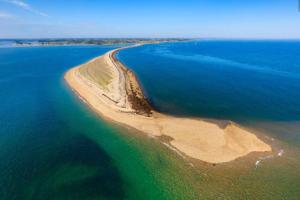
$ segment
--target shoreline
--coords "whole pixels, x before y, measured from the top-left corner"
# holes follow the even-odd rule
[[[105,118],[124,125],[128,126],[145,133],[152,137],[158,138],[163,137],[168,139],[168,145],[173,149],[188,157],[210,163],[220,163],[229,162],[254,152],[267,152],[272,151],[271,146],[262,141],[253,133],[248,131],[231,121],[222,122],[218,120],[211,122],[201,119],[185,118],[172,116],[160,113],[154,110],[144,95],[139,83],[138,79],[133,71],[129,69],[116,58],[116,54],[123,49],[137,47],[136,46],[124,47],[113,50],[88,62],[67,71],[64,77],[66,81],[75,93],[79,96],[95,111]]]

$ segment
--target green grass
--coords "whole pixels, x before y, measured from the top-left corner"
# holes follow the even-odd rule
[[[100,88],[105,89],[107,89],[107,86],[111,83],[112,79],[112,73],[110,67],[108,66],[107,65],[104,60],[100,58],[100,59],[95,60],[94,62],[90,62],[82,65],[79,70],[79,71],[81,74],[82,75],[89,80],[97,84]]]

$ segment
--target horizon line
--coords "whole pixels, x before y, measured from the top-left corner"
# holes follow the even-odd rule
[[[253,38],[231,37],[233,38],[225,37],[185,37],[31,37],[33,38],[29,37],[28,38],[24,37],[25,38],[21,37],[12,38],[6,37],[8,38],[0,38],[0,40],[41,40],[45,39],[52,40],[58,39],[56,40],[63,39],[86,39],[90,39],[97,40],[97,39],[101,40],[107,39],[105,40],[116,39],[150,39],[148,40],[154,39],[152,40],[159,39],[182,39],[201,40],[300,40],[300,36],[299,38],[263,38],[265,37],[259,38]]]

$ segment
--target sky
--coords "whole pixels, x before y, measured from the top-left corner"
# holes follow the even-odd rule
[[[0,0],[0,38],[102,38],[131,37],[150,37],[155,38],[174,37],[197,38],[245,38],[249,39],[253,38],[272,39],[300,39],[300,23],[299,0]]]

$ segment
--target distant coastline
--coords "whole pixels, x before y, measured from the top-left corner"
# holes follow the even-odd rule
[[[134,38],[112,39],[92,39],[79,38],[77,39],[4,39],[0,40],[0,45],[20,47],[49,46],[87,46],[108,45],[126,45],[138,43],[142,44],[145,43],[153,43],[172,42],[189,41],[192,39],[178,38],[165,38],[167,39],[161,38]]]
[[[223,128],[215,123],[205,121],[201,119],[184,118],[180,118],[159,113],[153,109],[144,96],[134,72],[125,67],[114,55],[125,48],[132,48],[136,46],[120,48],[111,51],[86,63],[72,69],[65,74],[65,79],[71,88],[83,99],[87,102],[90,107],[107,119],[129,126],[147,134],[152,137],[157,137],[167,146],[182,155],[210,163],[217,163],[228,162],[247,155],[252,152],[267,152],[272,150],[271,146],[256,137],[256,135],[242,128],[233,122],[228,122]]]

